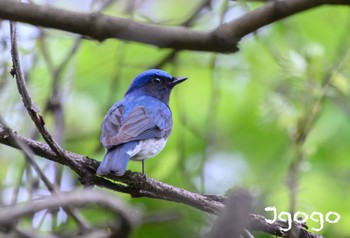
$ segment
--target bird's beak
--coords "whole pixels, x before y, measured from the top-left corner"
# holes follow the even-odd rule
[[[174,86],[188,79],[187,77],[177,77],[176,79],[175,77],[171,84],[173,86]]]

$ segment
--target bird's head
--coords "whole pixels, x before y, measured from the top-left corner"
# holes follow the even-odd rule
[[[174,86],[186,80],[188,77],[174,77],[164,71],[157,69],[152,69],[144,72],[137,76],[133,81],[125,95],[148,95],[157,98],[168,104],[171,91]]]

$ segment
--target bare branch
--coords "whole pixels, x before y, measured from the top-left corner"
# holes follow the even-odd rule
[[[54,8],[41,6],[33,4],[27,4],[9,0],[2,0],[0,3],[0,18],[27,23],[38,26],[58,29],[90,37],[102,41],[106,39],[113,38],[144,43],[156,46],[162,48],[170,48],[180,50],[190,50],[220,52],[235,52],[238,50],[237,45],[242,37],[257,30],[262,27],[286,17],[324,4],[339,4],[350,5],[349,0],[282,0],[270,1],[265,5],[246,14],[213,30],[203,31],[197,31],[182,27],[171,27],[142,23],[122,18],[107,16],[100,13],[80,13]]]
[[[15,134],[16,139],[31,148],[35,154],[45,158],[68,166],[80,175],[85,175],[80,178],[81,182],[86,185],[94,185],[112,190],[129,194],[133,197],[143,197],[154,198],[181,203],[185,204],[203,211],[216,214],[224,208],[224,204],[225,198],[220,196],[210,195],[203,195],[191,192],[159,181],[151,178],[147,178],[138,173],[127,171],[125,175],[121,177],[110,175],[107,177],[123,183],[115,183],[105,178],[96,176],[95,172],[99,164],[99,162],[82,155],[63,150],[65,154],[66,160],[56,155],[49,146],[40,142]],[[281,231],[281,227],[289,227],[285,222],[277,222],[273,224],[268,224],[263,216],[253,214],[250,215],[247,228],[250,230],[261,231],[279,236],[286,235]],[[9,136],[9,132],[0,126],[0,143],[16,148],[18,147],[14,140]],[[303,230],[311,237],[318,237]],[[67,160],[70,160],[69,164]]]
[[[54,153],[49,146],[40,142],[15,134],[16,140],[29,146],[35,154],[61,164],[66,165],[75,171],[79,171],[78,174],[86,175],[81,177],[81,182],[86,185],[95,185],[108,188],[109,189],[129,194],[135,197],[147,197],[156,198],[183,203],[211,213],[215,213],[223,207],[222,203],[217,201],[211,196],[206,196],[190,192],[161,182],[150,178],[146,178],[139,173],[127,172],[124,176],[120,177],[109,175],[108,178],[125,183],[130,186],[126,186],[119,183],[114,183],[109,180],[96,176],[95,172],[99,164],[99,162],[84,156],[63,150],[67,159],[68,160],[63,160]],[[0,143],[8,145],[13,147],[18,148],[17,142],[13,140],[5,128],[0,127]],[[77,167],[71,167],[72,164]]]
[[[46,175],[44,173],[40,168],[33,157],[34,155],[30,148],[25,144],[19,141],[17,141],[12,131],[8,128],[6,128],[6,126],[3,121],[1,115],[0,118],[0,125],[3,125],[7,131],[11,139],[13,139],[17,146],[22,150],[25,155],[26,159],[33,168],[37,174],[38,176],[43,182],[47,188],[50,193],[56,195],[60,193],[56,186],[50,182]],[[68,206],[63,208],[67,213],[67,214],[71,215],[74,220],[78,223],[82,230],[83,229],[91,229],[90,225],[84,218],[75,208],[71,206]]]
[[[66,193],[62,193],[58,194],[34,201],[24,203],[20,206],[12,206],[2,207],[0,218],[0,224],[10,224],[17,220],[23,216],[30,215],[42,210],[47,209],[56,209],[61,207],[74,206],[84,206],[90,204],[97,205],[103,207],[107,207],[113,212],[114,212],[131,225],[135,225],[141,223],[141,214],[139,210],[135,208],[128,207],[121,199],[108,193],[104,192],[100,190],[77,190],[72,192]]]
[[[29,23],[34,25],[58,29],[86,36],[102,41],[109,38],[114,38],[151,44],[163,48],[184,49],[203,50],[208,50],[208,47],[215,51],[230,51],[235,48],[235,43],[228,42],[225,44],[216,44],[215,35],[208,32],[193,31],[186,28],[161,26],[142,23],[126,19],[108,16],[98,13],[80,13],[48,7],[31,4],[27,4],[6,0],[0,1],[0,18]]]
[[[216,31],[218,35],[232,40],[236,39],[238,41],[243,37],[265,26],[282,19],[297,13],[316,7],[326,4],[340,4],[349,5],[350,2],[346,0],[277,0],[273,1],[268,1],[264,6],[247,13],[243,16],[229,22],[218,27]]]
[[[15,24],[11,22],[10,24],[11,38],[11,54],[13,63],[13,67],[11,71],[11,75],[16,76],[16,81],[17,87],[19,92],[22,97],[22,100],[31,118],[35,124],[41,134],[53,151],[63,159],[65,159],[65,155],[62,151],[62,149],[54,140],[50,134],[46,129],[44,120],[40,114],[40,110],[34,103],[28,92],[26,84],[21,67],[18,51],[16,36],[16,29]],[[75,162],[67,160],[67,162]]]

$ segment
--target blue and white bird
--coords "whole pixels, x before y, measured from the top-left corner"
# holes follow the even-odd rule
[[[105,157],[97,170],[97,175],[104,175],[112,173],[118,176],[124,175],[129,159],[142,161],[142,173],[144,173],[144,160],[148,159],[155,156],[163,149],[172,130],[172,113],[169,107],[169,100],[170,94],[174,86],[186,80],[188,77],[174,77],[164,71],[156,69],[151,69],[142,73],[135,78],[126,93],[123,99],[112,106],[107,113],[102,124],[102,133],[100,139],[102,144],[107,150]]]

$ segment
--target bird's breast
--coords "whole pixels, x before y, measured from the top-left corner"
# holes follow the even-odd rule
[[[134,149],[127,151],[127,152],[131,157],[132,160],[145,160],[153,157],[159,153],[165,146],[167,141],[167,138],[162,138],[160,139],[149,139],[140,141],[135,147]]]

